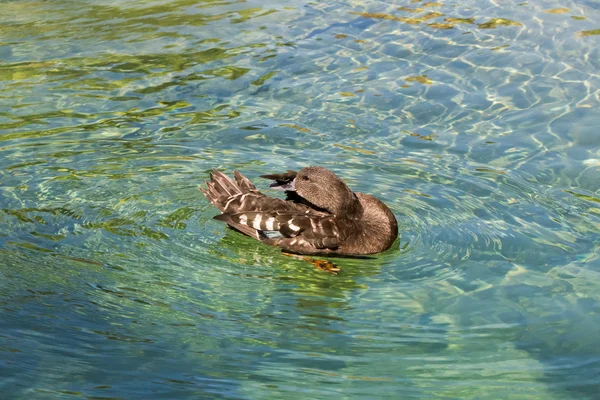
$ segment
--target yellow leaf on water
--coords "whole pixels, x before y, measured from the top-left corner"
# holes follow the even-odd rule
[[[401,7],[399,7],[398,10],[404,11],[412,13],[415,13],[423,11],[423,8],[411,8],[403,6]]]
[[[545,10],[546,13],[557,14],[562,14],[567,12],[570,10],[567,8],[555,8],[553,9]]]
[[[419,83],[428,85],[433,83],[434,82],[425,75],[421,75],[419,76],[413,76],[405,79],[405,81],[410,82],[419,82]]]
[[[489,49],[492,51],[496,51],[500,50],[509,46],[510,45],[507,44],[499,46]]]
[[[350,12],[350,14],[360,15],[366,18],[381,19],[386,20],[390,20],[403,22],[409,24],[418,24],[430,19],[440,17],[445,15],[438,12],[431,12],[424,15],[420,17],[414,18],[400,17],[389,14],[383,13],[374,13],[354,12]],[[406,8],[405,7],[404,11],[412,10],[409,12],[413,12],[417,10]]]
[[[502,18],[494,18],[489,21],[485,23],[478,24],[479,29],[494,29],[500,26],[521,26],[523,25],[519,22],[510,20]]]
[[[438,29],[453,29],[454,27],[454,25],[450,23],[432,23],[427,25],[431,26],[430,27]]]
[[[402,18],[397,20],[409,24],[418,24],[424,21],[419,18]]]
[[[356,97],[356,95],[350,92],[339,92],[340,95],[344,97]]]
[[[404,20],[415,20],[417,24],[418,23],[425,21],[430,19],[439,17],[444,16],[444,14],[437,12],[430,12],[420,17],[412,19],[403,19],[402,18],[403,22],[408,22]]]
[[[432,141],[438,136],[434,134],[430,134],[425,136],[420,136],[419,139],[422,140],[428,141]]]
[[[414,137],[418,138],[419,140],[432,141],[438,136],[434,134],[424,135],[406,130],[402,130],[402,132]]]
[[[445,21],[450,23],[465,24],[474,24],[474,18],[463,18],[447,17],[449,18],[445,18]]]
[[[423,7],[438,7],[443,6],[443,3],[433,2],[428,2],[424,4],[423,3]]]
[[[341,39],[346,38],[349,36],[345,34],[336,34],[334,37],[337,39]]]
[[[311,132],[311,130],[307,128],[294,124],[279,124],[278,126],[291,128],[296,130],[300,132],[306,133]]]
[[[390,20],[397,20],[400,18],[390,14],[382,13],[378,13],[358,12],[350,12],[350,14],[360,15],[361,16],[367,18],[379,19]]]

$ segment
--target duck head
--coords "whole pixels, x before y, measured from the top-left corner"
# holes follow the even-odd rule
[[[343,181],[331,171],[325,168],[316,166],[312,166],[301,169],[292,179],[291,173],[286,182],[281,181],[276,183],[274,187],[289,192],[293,192],[315,207],[337,215],[352,214],[358,211],[360,207],[360,203],[357,197]]]

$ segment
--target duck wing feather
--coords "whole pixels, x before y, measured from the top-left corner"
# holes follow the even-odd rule
[[[224,222],[233,228],[254,237],[267,244],[276,246],[291,252],[313,253],[314,254],[335,251],[346,238],[345,231],[339,229],[337,219],[333,216],[319,212],[312,214],[283,211],[272,211],[268,212],[247,212],[231,214],[221,214],[214,218]]]

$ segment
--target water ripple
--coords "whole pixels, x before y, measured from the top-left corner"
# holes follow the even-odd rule
[[[321,398],[331,394],[352,397],[390,397],[401,387],[406,398],[596,398],[599,365],[597,348],[600,222],[597,125],[599,96],[598,6],[587,1],[505,4],[484,0],[461,3],[420,2],[302,3],[282,1],[267,5],[251,1],[154,1],[132,4],[109,2],[4,2],[0,25],[0,318],[5,322],[0,337],[3,377],[0,389],[19,399],[28,396],[93,398]],[[393,249],[369,259],[334,259],[343,271],[336,277],[224,228],[197,188],[212,168],[242,171],[268,191],[259,174],[313,164],[333,168],[353,189],[381,197],[397,216],[401,234]]]

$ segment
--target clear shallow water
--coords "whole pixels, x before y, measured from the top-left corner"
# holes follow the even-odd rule
[[[229,1],[49,2],[3,1],[0,22],[0,394],[11,399],[107,398],[118,399],[177,398],[320,398],[343,395],[350,398],[594,399],[600,391],[600,142],[597,129],[600,124],[600,7],[593,1],[507,3],[490,1],[444,2],[241,2]],[[335,169],[356,190],[375,194],[393,208],[402,229],[398,247],[372,260],[335,260],[344,272],[334,277],[225,229],[197,188],[212,167],[241,170],[250,177],[313,163]]]

